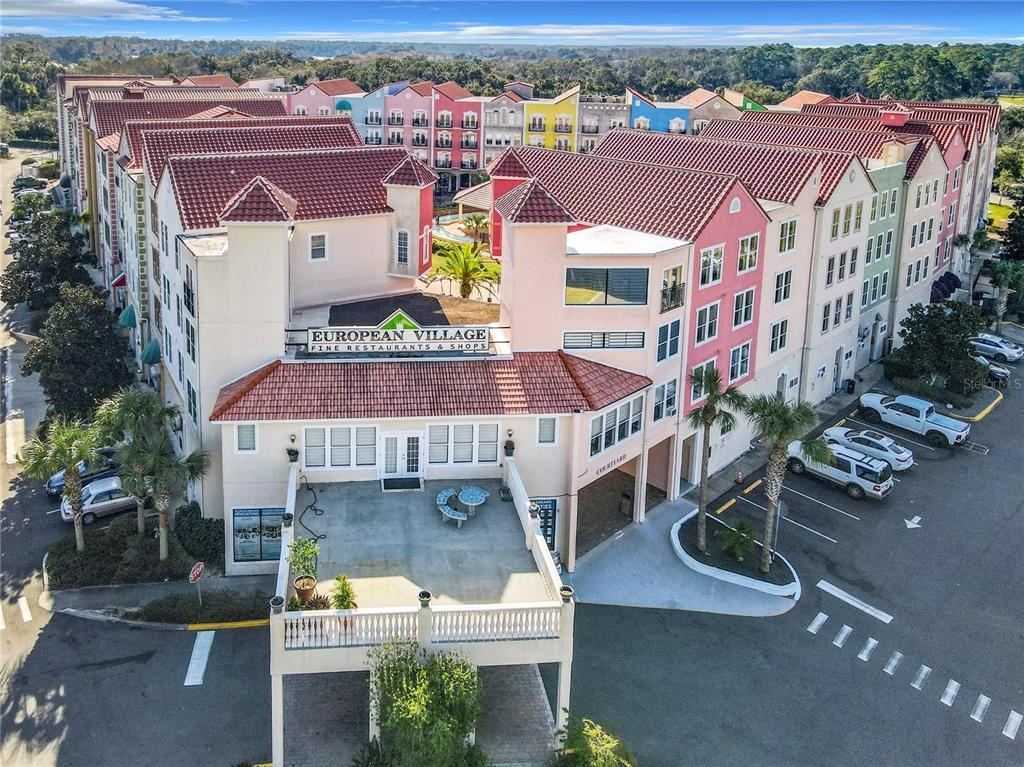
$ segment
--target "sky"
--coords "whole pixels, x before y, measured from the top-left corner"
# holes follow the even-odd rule
[[[51,35],[137,35],[143,37],[190,39],[305,39],[410,42],[599,45],[741,45],[782,42],[806,46],[887,43],[998,42],[1024,43],[1024,3],[1019,0],[900,0],[896,2],[860,2],[856,0],[760,0],[743,2],[676,0],[385,0],[133,0],[4,0],[0,8],[0,31]]]

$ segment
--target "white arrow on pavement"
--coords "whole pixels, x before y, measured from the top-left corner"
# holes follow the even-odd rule
[[[921,522],[921,517],[916,515],[911,519],[904,519],[905,524],[908,529],[921,528],[920,520]]]

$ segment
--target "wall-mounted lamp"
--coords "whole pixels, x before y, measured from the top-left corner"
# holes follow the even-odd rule
[[[293,444],[296,442],[297,438],[295,434],[291,434],[289,437],[290,442]]]

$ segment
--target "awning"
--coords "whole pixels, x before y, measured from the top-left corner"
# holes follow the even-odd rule
[[[120,275],[115,278],[111,284],[111,288],[119,288],[126,287],[126,275],[123,271]]]
[[[144,348],[141,354],[141,363],[148,365],[154,365],[159,363],[161,356],[159,343],[156,339],[152,339]]]
[[[488,181],[459,191],[453,197],[453,202],[468,207],[486,211],[490,210],[492,203],[492,194],[491,183]]]
[[[121,327],[130,328],[136,327],[137,323],[135,308],[129,303],[121,312],[118,319],[118,323]]]

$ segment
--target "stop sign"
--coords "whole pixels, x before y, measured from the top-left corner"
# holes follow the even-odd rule
[[[198,582],[203,575],[205,567],[204,562],[200,561],[195,563],[191,569],[189,575],[189,582],[193,584]]]

